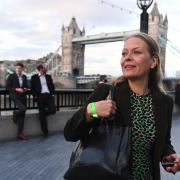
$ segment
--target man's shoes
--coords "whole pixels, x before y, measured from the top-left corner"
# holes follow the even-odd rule
[[[15,112],[13,112],[13,120],[14,124],[17,124],[17,116]]]
[[[20,134],[18,134],[17,138],[20,140],[28,140],[27,136],[26,136],[22,133]]]

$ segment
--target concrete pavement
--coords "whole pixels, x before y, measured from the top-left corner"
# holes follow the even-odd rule
[[[0,180],[63,180],[63,175],[67,168],[69,163],[69,158],[72,151],[74,147],[75,143],[70,143],[65,141],[62,134],[56,134],[45,139],[42,137],[35,138],[28,141],[22,141],[0,142]],[[172,131],[172,140],[176,149],[180,154],[180,143],[179,139],[180,131],[180,116],[174,116]],[[177,173],[175,176],[167,173],[162,169],[162,180],[180,180],[180,173]]]

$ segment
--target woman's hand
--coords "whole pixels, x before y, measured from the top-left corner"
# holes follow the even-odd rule
[[[99,116],[103,118],[109,117],[111,114],[115,114],[117,109],[116,104],[114,101],[110,100],[102,100],[104,101],[95,102],[96,111],[98,115]]]
[[[116,103],[114,101],[110,100],[101,100],[103,101],[99,101],[94,103],[96,108],[96,112],[99,117],[104,118],[108,117],[112,114],[115,114],[117,109]],[[87,117],[90,117],[91,115],[91,113],[89,105],[87,107]]]
[[[174,174],[179,171],[180,171],[180,160],[180,155],[176,154],[172,154],[167,156],[166,155],[163,159],[163,162],[179,162],[179,163],[174,163],[174,165],[170,166],[164,166],[164,169],[168,172],[172,172]]]

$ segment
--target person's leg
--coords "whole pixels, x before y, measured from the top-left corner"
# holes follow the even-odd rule
[[[17,124],[17,137],[23,134],[24,125],[25,114],[26,110],[26,96],[24,95],[15,95],[11,97],[14,102],[16,105],[16,106],[18,109],[14,111],[14,116],[16,117],[12,117],[16,119],[15,121]],[[27,139],[24,136],[24,134],[23,137],[20,139]]]
[[[44,136],[47,136],[48,132],[47,125],[47,121],[45,111],[46,103],[46,99],[44,95],[40,95],[38,98],[38,102],[39,116],[40,121],[41,129],[44,134]]]
[[[19,115],[18,118],[17,124],[18,126],[18,135],[22,134],[23,133],[24,125],[25,111],[24,113]]]
[[[27,101],[25,96],[21,96],[19,100],[20,101],[19,104],[19,111],[17,112],[18,122],[17,120],[18,130],[18,135],[21,134],[23,134],[24,127],[24,123],[26,108],[26,103]]]
[[[10,94],[10,99],[14,102],[15,106],[17,103],[16,102],[18,98],[17,94]],[[12,119],[15,124],[17,124],[17,114],[15,114],[19,111],[18,110],[14,110],[13,112],[13,116]]]
[[[54,114],[56,113],[56,109],[54,99],[55,98],[51,95],[47,95],[46,100],[46,113],[47,115]]]

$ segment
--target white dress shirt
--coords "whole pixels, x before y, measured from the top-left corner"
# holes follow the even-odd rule
[[[49,88],[48,90],[47,82],[45,76],[46,75],[43,75],[39,74],[41,86],[41,93],[50,93]]]
[[[23,81],[22,75],[18,75],[18,79],[19,81],[20,87],[22,87]]]

